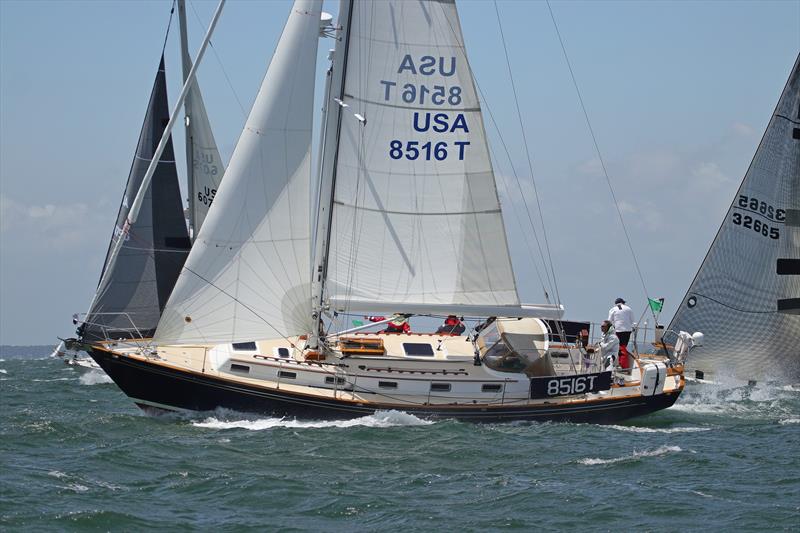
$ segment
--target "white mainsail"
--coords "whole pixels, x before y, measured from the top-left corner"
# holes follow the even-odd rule
[[[311,328],[309,205],[310,158],[317,42],[322,0],[296,0],[225,176],[163,314],[154,338],[158,344],[225,343],[304,333]]]
[[[693,353],[690,364],[700,370],[735,371],[750,378],[774,371],[785,371],[787,366],[798,368],[797,345],[800,335],[800,308],[782,313],[780,302],[800,302],[800,275],[779,275],[777,265],[778,260],[800,261],[800,55],[798,57],[763,138],[722,225],[708,253],[670,325],[669,330],[702,331],[705,335],[704,346]]]
[[[454,1],[418,2],[356,0],[351,6],[346,55],[345,83],[340,104],[343,108],[336,159],[325,294],[334,308],[355,310],[376,307],[409,312],[470,306],[519,308],[519,302],[481,112]]]

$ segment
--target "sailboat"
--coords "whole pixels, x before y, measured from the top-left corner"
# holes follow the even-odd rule
[[[518,295],[482,115],[454,1],[341,1],[337,28],[331,28],[318,0],[296,0],[220,187],[177,280],[151,340],[133,346],[108,340],[86,343],[89,353],[127,395],[144,410],[212,410],[218,408],[310,418],[348,418],[394,408],[428,418],[449,417],[473,421],[510,420],[554,420],[613,422],[672,406],[684,389],[683,367],[661,356],[641,357],[625,372],[590,354],[579,344],[565,345],[545,321],[560,321],[565,309],[559,304],[523,304]],[[312,174],[311,154],[316,53],[320,36],[333,35],[337,42],[326,77],[319,162]],[[481,323],[460,335],[449,329],[428,333],[392,332],[411,317],[466,316]],[[373,322],[342,327],[341,317],[371,314]]]
[[[154,168],[151,180],[144,191],[144,200],[136,222],[128,223],[130,205],[140,189],[170,117],[167,92],[163,49],[128,178],[96,292],[87,313],[73,316],[81,343],[102,340],[140,340],[152,337],[166,303],[191,248],[190,234],[201,227],[225,170],[209,124],[199,87],[196,83],[190,85],[185,102],[187,177],[189,192],[189,227],[185,217],[171,135],[167,135],[165,145]],[[81,356],[81,344],[74,339],[61,340],[54,353],[72,365],[97,368],[93,360]],[[184,0],[178,3],[184,83],[188,78],[192,63],[189,53]]]
[[[695,351],[690,362],[698,377],[729,375],[749,380],[756,378],[786,379],[800,377],[800,55],[798,55],[776,107],[749,167],[708,252],[667,330],[677,332],[690,326],[700,328],[705,334],[705,345]]]

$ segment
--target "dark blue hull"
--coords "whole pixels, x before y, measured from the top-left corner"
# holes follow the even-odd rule
[[[308,419],[343,419],[367,416],[377,411],[396,409],[424,418],[450,418],[478,422],[492,422],[517,420],[560,421],[609,424],[667,408],[674,404],[681,391],[657,396],[593,400],[580,404],[505,406],[452,405],[412,406],[376,402],[362,403],[346,400],[325,398],[245,384],[231,380],[173,368],[154,361],[145,361],[118,355],[96,346],[89,349],[91,356],[123,391],[144,409],[210,411],[219,408],[284,417],[294,417]]]

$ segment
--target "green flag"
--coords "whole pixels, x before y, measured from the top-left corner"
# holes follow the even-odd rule
[[[655,299],[649,298],[648,299],[649,306],[653,312],[659,312],[661,311],[663,307],[664,300],[663,298],[659,299]]]
[[[363,326],[364,324],[364,322],[360,320],[352,320],[352,322],[353,326],[358,327]]]

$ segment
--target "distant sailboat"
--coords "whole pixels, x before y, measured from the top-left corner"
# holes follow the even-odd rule
[[[168,139],[146,190],[139,214],[134,223],[128,223],[130,206],[139,190],[170,118],[165,72],[163,50],[125,190],[95,296],[85,317],[75,319],[80,339],[85,342],[104,340],[133,340],[151,338],[191,247],[190,233],[185,219],[171,134]],[[190,227],[199,231],[224,173],[224,167],[212,133],[199,88],[195,81],[186,96],[185,103]],[[184,0],[178,0],[181,35],[181,50],[185,83],[192,65],[188,50]],[[58,349],[53,353],[64,354],[66,362],[73,363],[78,359],[75,350]]]
[[[702,330],[705,335],[705,345],[696,350],[688,363],[692,368],[705,372],[735,374],[745,379],[760,377],[786,378],[800,376],[800,57],[799,55],[749,168],[709,250],[668,329],[673,332],[694,328]]]
[[[83,340],[150,338],[154,333],[164,307],[191,247],[184,213],[171,137],[159,161],[153,178],[147,190],[140,215],[130,228],[123,229],[127,222],[130,204],[141,186],[142,180],[164,131],[169,115],[163,53],[162,54],[128,180],[109,247],[109,252],[115,245],[116,240],[123,239],[118,257],[107,255],[101,276],[101,282],[80,331]]]
[[[684,388],[683,369],[662,356],[642,357],[626,372],[615,368],[611,351],[605,359],[559,342],[544,320],[561,320],[564,307],[552,304],[524,305],[519,298],[478,97],[454,0],[392,1],[342,0],[335,49],[326,81],[320,171],[312,183],[311,158],[315,62],[319,36],[333,33],[321,11],[321,0],[296,0],[225,176],[150,342],[128,347],[99,341],[86,348],[125,393],[143,408],[207,410],[221,407],[282,415],[331,418],[360,416],[384,409],[399,409],[427,417],[453,417],[475,421],[520,419],[613,422],[672,406]],[[376,323],[404,323],[408,316],[470,315],[483,321],[468,334],[366,332],[371,324],[333,330],[341,313],[397,313]]]

